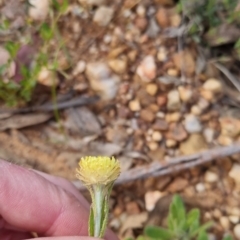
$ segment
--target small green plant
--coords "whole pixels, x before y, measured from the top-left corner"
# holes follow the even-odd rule
[[[200,223],[200,212],[198,208],[193,209],[187,213],[181,197],[177,195],[175,195],[170,206],[167,222],[168,224],[167,228],[164,228],[156,226],[146,226],[144,230],[144,235],[139,237],[135,240],[195,240],[193,239],[200,240],[208,240],[207,230],[212,226],[213,222],[208,222],[202,225]],[[232,240],[231,236],[227,236],[222,240]],[[128,240],[134,240],[129,238]]]
[[[55,72],[59,71],[64,74],[59,68],[58,60],[60,51],[65,47],[58,28],[58,22],[60,18],[65,12],[68,6],[68,0],[64,0],[60,5],[57,0],[52,0],[48,20],[47,22],[40,23],[34,23],[39,37],[40,46],[36,47],[35,52],[30,64],[22,63],[21,59],[17,59],[17,55],[22,46],[28,46],[30,49],[34,42],[33,38],[31,35],[32,22],[28,21],[24,43],[22,40],[17,41],[15,40],[6,42],[4,47],[8,51],[10,58],[7,63],[0,66],[0,97],[7,105],[12,106],[19,105],[19,103],[30,101],[37,82],[37,78],[41,70],[44,69]],[[0,26],[0,31],[7,31],[10,24],[6,19],[1,19],[2,23]],[[12,74],[8,74],[11,68],[11,64],[20,69],[16,76],[12,76]],[[55,84],[52,84],[53,101],[55,102]],[[53,51],[51,40],[54,40],[58,43]],[[14,79],[19,77],[19,79]]]

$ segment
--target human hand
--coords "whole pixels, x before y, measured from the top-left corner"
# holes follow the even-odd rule
[[[35,232],[40,236],[36,240],[93,240],[96,238],[84,237],[79,236],[88,236],[88,224],[89,204],[71,183],[64,179],[31,170],[0,160],[0,240],[14,240],[33,239],[31,232]],[[111,231],[107,231],[105,240],[116,240],[118,239]]]

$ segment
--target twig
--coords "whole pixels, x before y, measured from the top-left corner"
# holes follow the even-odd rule
[[[189,169],[203,164],[209,162],[238,153],[240,153],[240,144],[235,144],[230,146],[224,147],[220,147],[213,149],[194,154],[187,156],[182,156],[173,158],[168,160],[164,165],[159,162],[154,162],[146,166],[137,167],[121,174],[120,178],[116,182],[116,184],[120,184],[128,182],[153,176],[155,177],[175,173],[185,169]],[[82,184],[78,181],[73,181],[73,184],[80,190],[85,189]]]
[[[96,96],[92,97],[85,97],[81,96],[74,99],[69,100],[57,103],[58,110],[65,109],[71,107],[81,106],[83,105],[92,104],[96,102],[96,101],[100,98]],[[0,113],[24,113],[37,111],[50,112],[54,110],[56,105],[51,102],[51,103],[47,103],[40,106],[35,106],[26,108],[10,110],[1,110]]]

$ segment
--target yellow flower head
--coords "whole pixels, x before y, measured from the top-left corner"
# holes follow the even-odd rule
[[[97,184],[106,185],[113,182],[117,179],[120,174],[120,165],[119,161],[114,158],[100,156],[96,157],[88,156],[89,157],[84,157],[80,159],[79,165],[79,169],[77,169],[77,173],[78,173],[77,177],[86,185],[90,185]]]

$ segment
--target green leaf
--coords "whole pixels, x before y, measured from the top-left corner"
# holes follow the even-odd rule
[[[58,11],[59,11],[61,7],[60,3],[56,0],[52,0],[52,2],[53,8],[57,10]]]
[[[49,25],[47,23],[43,23],[40,28],[40,35],[43,40],[48,41],[51,39],[52,39],[53,36],[53,32]]]
[[[207,230],[211,227],[213,226],[213,222],[208,222],[204,224],[194,231],[192,232],[192,236],[196,236],[196,235],[201,233],[202,232],[206,231]]]
[[[186,213],[184,205],[182,200],[180,196],[179,195],[175,195],[173,198],[172,202],[170,206],[170,212],[168,218],[168,223],[171,230],[175,230],[176,231],[180,229],[183,229],[185,225],[186,219]]]
[[[198,237],[197,236],[197,240],[208,240],[208,236],[206,232],[205,231],[201,231]]]
[[[108,204],[109,204],[108,200],[108,196],[104,198],[102,213],[101,227],[100,236],[98,237],[102,237],[100,238],[104,237],[105,231],[107,226],[108,216],[109,208]]]
[[[5,48],[9,53],[12,59],[13,59],[15,58],[20,47],[20,44],[10,41],[9,41],[5,44]]]
[[[152,239],[170,240],[172,239],[174,235],[170,230],[159,227],[151,226],[147,226],[144,230],[144,232],[146,236],[151,238]]]
[[[63,0],[62,5],[61,3],[61,8],[60,9],[61,13],[64,13],[67,9],[69,5],[69,1],[67,0]]]
[[[146,238],[142,236],[137,236],[139,237],[135,240],[146,240]]]
[[[226,236],[221,240],[233,240],[231,236],[229,235],[227,236]]]
[[[199,227],[200,213],[199,209],[193,209],[187,214],[186,221],[186,228],[189,229],[189,233],[191,237],[195,237],[191,235],[193,234],[191,233],[194,233]]]
[[[88,228],[89,236],[94,236],[94,214],[92,206],[90,208],[90,212],[89,219]]]

